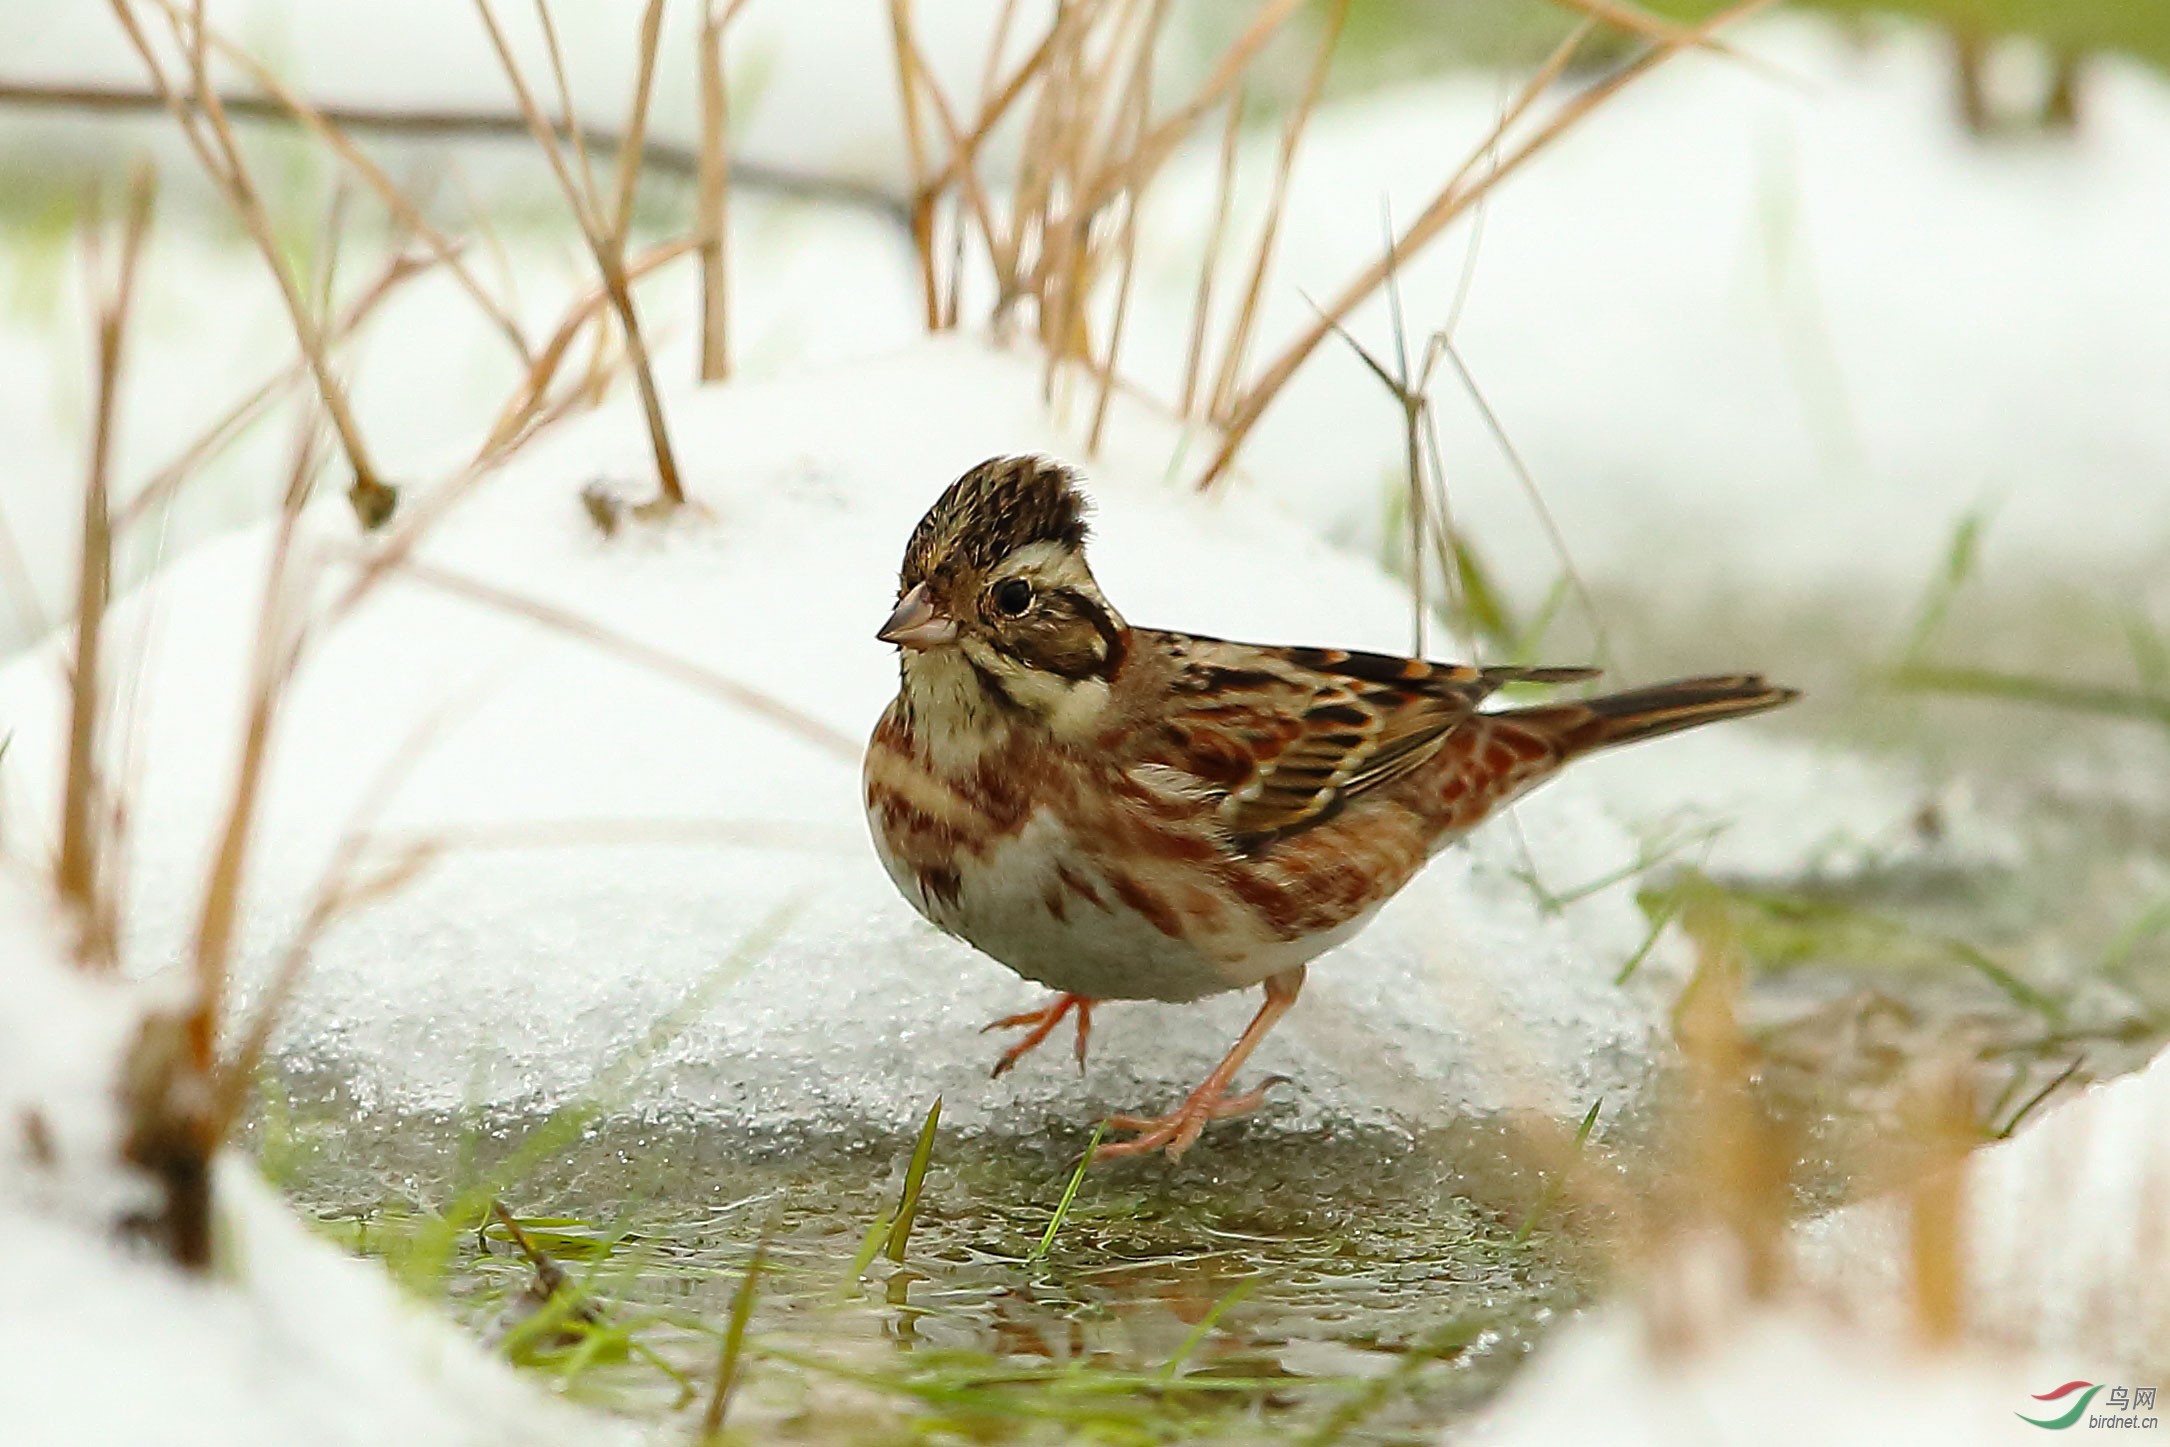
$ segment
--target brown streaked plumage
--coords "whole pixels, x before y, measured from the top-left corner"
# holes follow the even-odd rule
[[[1569,683],[1595,676],[1583,668],[1483,668],[1343,650],[1256,645],[1129,626],[1099,590],[1085,561],[1085,505],[1070,471],[1043,458],[993,458],[953,483],[917,527],[905,552],[898,605],[879,637],[900,647],[900,691],[876,726],[865,760],[865,799],[878,853],[896,885],[927,919],[1060,994],[1049,1006],[995,1022],[1030,1032],[999,1059],[998,1075],[1075,1013],[1081,1063],[1092,1002],[1110,998],[1182,1000],[1263,983],[1266,1005],[1218,1068],[1168,1117],[1117,1119],[1133,1135],[1101,1153],[1183,1152],[1208,1122],[1256,1107],[1260,1092],[1229,1093],[1236,1072],[1296,997],[1307,961],[1351,936],[1442,847],[1583,752],[1779,706],[1796,695],[1750,674],[1691,679],[1575,702],[1483,712],[1485,699],[1506,682]]]

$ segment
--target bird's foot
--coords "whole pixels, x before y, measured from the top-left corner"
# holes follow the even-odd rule
[[[1267,1092],[1273,1085],[1285,1082],[1286,1077],[1272,1075],[1252,1090],[1236,1094],[1226,1094],[1226,1082],[1212,1076],[1195,1089],[1175,1112],[1158,1118],[1128,1115],[1109,1116],[1109,1129],[1136,1133],[1129,1139],[1101,1145],[1095,1153],[1095,1162],[1144,1154],[1163,1148],[1171,1160],[1178,1158],[1197,1140],[1208,1123],[1254,1112],[1264,1104]]]
[[[1065,992],[1039,1009],[1006,1016],[983,1027],[982,1033],[998,1029],[1028,1027],[1027,1033],[1003,1053],[992,1070],[992,1077],[999,1078],[1016,1064],[1018,1060],[1045,1041],[1066,1015],[1074,1011],[1077,1017],[1074,1053],[1080,1070],[1084,1068],[1091,1025],[1091,1011],[1096,1002],[1092,997]]]

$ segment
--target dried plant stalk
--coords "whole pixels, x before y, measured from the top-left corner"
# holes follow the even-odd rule
[[[119,911],[109,889],[101,888],[100,865],[107,816],[100,758],[102,711],[102,647],[106,609],[111,595],[113,536],[109,512],[110,474],[119,390],[125,362],[125,345],[144,240],[149,228],[155,193],[154,177],[146,165],[138,164],[130,179],[117,274],[96,304],[96,400],[80,540],[67,756],[56,877],[58,895],[77,917],[79,959],[96,968],[110,968],[115,962]],[[98,220],[94,211],[88,236],[93,275],[98,271]]]
[[[658,476],[661,504],[669,510],[683,505],[686,499],[639,318],[630,293],[630,281],[624,261],[624,228],[630,217],[630,197],[639,172],[620,168],[620,205],[613,225],[606,229],[600,197],[585,170],[585,151],[575,146],[583,168],[583,180],[576,181],[567,165],[556,133],[533,97],[488,0],[474,1],[531,135],[548,160],[587,243],[610,302],[619,317],[638,388]],[[634,129],[644,133],[646,110],[660,28],[644,17],[639,77],[636,93]],[[539,6],[553,58],[562,85],[562,66],[546,10]],[[660,0],[650,0],[649,16],[659,15]],[[561,94],[570,119],[570,93]],[[629,145],[627,155],[639,149]]]
[[[1309,121],[1320,99],[1329,65],[1348,14],[1350,0],[1333,0],[1323,36],[1297,107],[1285,125],[1269,199],[1252,260],[1252,265],[1232,332],[1224,347],[1221,371],[1212,395],[1213,411],[1224,411],[1233,395],[1246,360],[1287,199],[1294,163]]]
[[[697,196],[696,201],[702,307],[699,377],[702,382],[719,382],[729,375],[728,314],[728,220],[730,169],[727,80],[723,52],[724,32],[743,0],[727,0],[720,12],[713,0],[704,0],[699,39],[698,71],[701,123]]]
[[[1527,138],[1486,165],[1510,130],[1529,112],[1542,92],[1564,71],[1582,31],[1552,54],[1489,134],[1380,259],[1362,270],[1226,409],[1221,442],[1197,484],[1206,488],[1225,473],[1259,418],[1306,359],[1346,316],[1375,292],[1389,274],[1400,267],[1492,189],[1545,150],[1604,103],[1684,49],[1700,46],[1718,31],[1767,5],[1771,0],[1745,0],[1700,25],[1677,31],[1565,103]]]
[[[1243,91],[1239,88],[1229,102],[1221,147],[1213,215],[1201,263],[1177,408],[1178,416],[1188,417],[1193,414],[1204,355],[1206,333],[1222,248],[1232,202],[1244,103]]]
[[[322,109],[301,97],[251,54],[207,27],[204,34],[208,47],[247,75],[253,84],[334,153],[371,189],[394,219],[417,238],[438,263],[444,265],[484,316],[503,336],[524,365],[532,360],[530,345],[506,307],[481,286],[460,255],[460,247],[432,226],[415,203]],[[178,26],[181,14],[178,0],[153,0]],[[232,104],[222,96],[217,102],[223,113]]]
[[[209,36],[200,1],[185,19],[177,9],[166,11],[175,37],[189,56],[190,97],[186,103],[167,75],[135,15],[131,0],[109,0],[110,6],[198,161],[220,190],[264,260],[278,286],[291,325],[353,473],[349,497],[365,526],[378,526],[389,517],[398,493],[376,469],[343,387],[332,368],[319,320],[312,314],[281,251],[268,216],[208,73]]]

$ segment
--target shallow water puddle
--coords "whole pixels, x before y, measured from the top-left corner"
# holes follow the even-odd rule
[[[582,1399],[692,1431],[708,1404],[743,1274],[758,1247],[763,1253],[730,1421],[765,1440],[942,1437],[1008,1441],[1213,1439],[1419,1442],[1491,1394],[1557,1311],[1577,1297],[1579,1275],[1544,1228],[1519,1236],[1521,1214],[1479,1207],[1456,1189],[1467,1142],[1304,1138],[1232,1129],[1172,1167],[1158,1160],[1089,1171],[1044,1258],[1035,1256],[1086,1137],[941,1140],[901,1264],[871,1252],[870,1228],[895,1207],[909,1138],[793,1149],[719,1131],[612,1128],[592,1131],[522,1181],[495,1183],[528,1236],[600,1310],[600,1326],[582,1326],[561,1309],[512,1328],[507,1347]],[[516,1131],[468,1134],[409,1121],[323,1135],[287,1123],[265,1133],[268,1157],[308,1163],[297,1189],[328,1230],[426,1291],[440,1291],[478,1332],[500,1335],[523,1314],[535,1274],[503,1227],[453,1226],[412,1204],[461,1198],[455,1180],[487,1180],[518,1143]],[[477,1191],[448,1214],[474,1213]]]

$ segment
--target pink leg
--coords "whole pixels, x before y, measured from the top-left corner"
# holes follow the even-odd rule
[[[1019,1059],[1045,1041],[1065,1016],[1074,1010],[1077,1016],[1075,1054],[1080,1070],[1084,1068],[1091,1023],[1091,1010],[1097,1002],[1094,998],[1072,993],[1063,993],[1041,1008],[1004,1017],[984,1026],[982,1033],[1003,1028],[1030,1027],[1027,1034],[1003,1053],[993,1069],[992,1076],[998,1078],[1015,1065]]]
[[[1109,1118],[1111,1128],[1137,1133],[1131,1139],[1100,1146],[1096,1161],[1165,1149],[1171,1159],[1180,1157],[1198,1138],[1208,1122],[1252,1112],[1262,1104],[1269,1081],[1254,1090],[1236,1095],[1227,1094],[1236,1074],[1283,1015],[1295,1004],[1306,973],[1302,966],[1269,978],[1265,983],[1265,1003],[1225,1057],[1175,1112],[1160,1118],[1120,1115]]]

